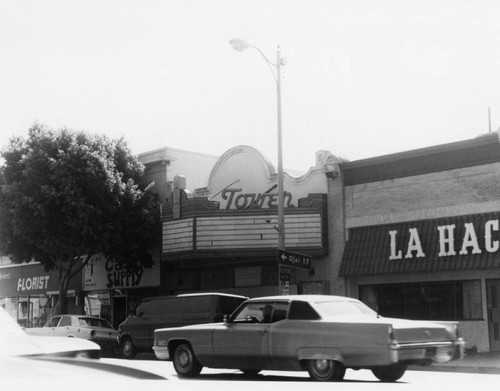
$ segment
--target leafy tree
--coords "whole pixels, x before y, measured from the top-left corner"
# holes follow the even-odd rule
[[[160,231],[158,198],[151,185],[142,186],[143,165],[133,156],[123,140],[112,140],[102,136],[67,130],[52,131],[35,124],[29,131],[27,138],[12,138],[8,146],[1,154],[4,160],[0,170],[0,251],[11,258],[14,263],[37,261],[42,263],[46,269],[57,271],[59,286],[58,313],[64,313],[67,309],[67,292],[69,282],[89,261],[92,256],[99,253],[132,268],[152,262],[150,252],[158,244]]]

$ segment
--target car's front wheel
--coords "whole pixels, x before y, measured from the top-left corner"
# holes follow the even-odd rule
[[[173,360],[174,367],[179,377],[193,377],[197,376],[201,372],[202,368],[201,364],[196,357],[190,345],[185,343],[181,343],[175,350]]]
[[[372,368],[372,372],[380,381],[385,382],[394,382],[400,379],[404,374],[408,366],[401,364],[394,364],[392,365],[378,367]]]
[[[131,338],[127,337],[122,341],[121,346],[121,348],[122,356],[127,359],[133,359],[137,355],[137,351],[136,347]]]
[[[308,371],[310,376],[313,380],[320,381],[341,381],[344,377],[346,370],[343,364],[337,361],[325,359],[314,359],[308,361]]]

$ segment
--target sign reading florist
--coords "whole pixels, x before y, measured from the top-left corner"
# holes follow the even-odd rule
[[[425,258],[431,255],[441,258],[446,257],[476,255],[487,253],[497,253],[500,249],[500,224],[498,218],[485,220],[479,218],[471,219],[467,221],[439,225],[429,222],[425,225],[420,227],[412,227],[388,230],[390,241],[390,253],[389,260],[395,260]]]

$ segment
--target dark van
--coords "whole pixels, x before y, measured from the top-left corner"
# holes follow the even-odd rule
[[[154,343],[154,329],[169,327],[176,327],[194,324],[222,322],[225,315],[231,314],[247,297],[237,295],[218,293],[195,293],[193,294],[184,294],[173,296],[162,296],[145,299],[137,306],[135,315],[128,316],[119,326],[119,341],[123,357],[130,359],[135,357],[138,352],[152,351],[152,347]]]

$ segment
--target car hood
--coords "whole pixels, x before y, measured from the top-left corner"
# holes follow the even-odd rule
[[[29,389],[57,391],[61,390],[86,391],[94,389],[116,389],[125,390],[146,389],[150,390],[165,389],[167,379],[154,373],[110,363],[104,363],[98,360],[59,359],[49,358],[7,357],[0,357],[0,376],[3,389]]]
[[[21,356],[30,355],[53,354],[58,354],[67,352],[84,351],[100,350],[100,346],[95,343],[81,338],[53,337],[49,336],[35,336],[22,333],[14,333],[10,334],[4,334],[0,336],[0,356]]]

